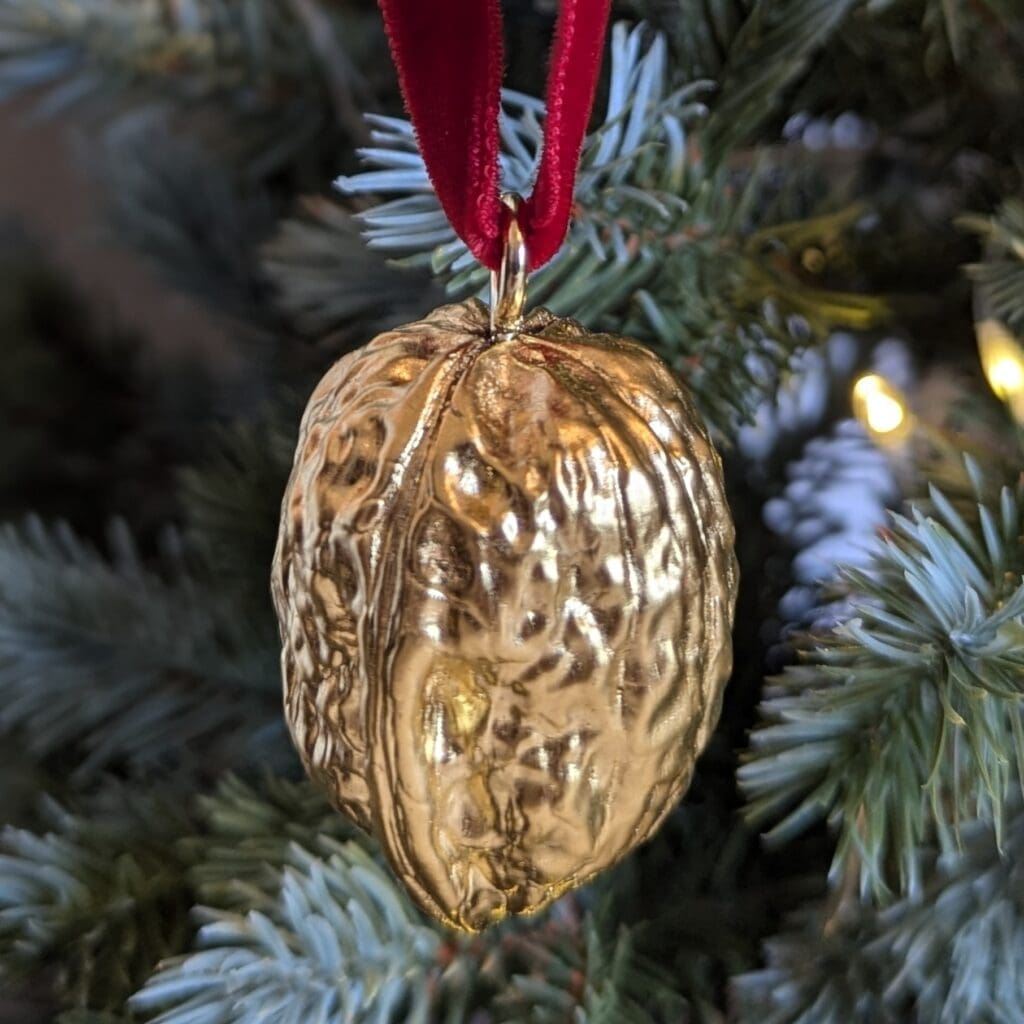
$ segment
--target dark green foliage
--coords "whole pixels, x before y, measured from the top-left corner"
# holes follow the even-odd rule
[[[655,0],[634,0],[633,6],[668,36],[678,77],[684,81],[707,77],[715,80],[717,88],[709,102],[711,113],[703,141],[712,163],[716,163],[743,145],[752,142],[770,119],[781,114],[792,87],[805,76],[824,47],[860,5],[856,0]]]
[[[1006,201],[992,218],[970,217],[961,218],[961,224],[981,236],[985,242],[985,259],[968,267],[968,273],[975,282],[977,290],[976,315],[978,321],[993,316],[1018,336],[1024,336],[1024,200],[1015,198]]]
[[[172,552],[163,576],[144,567],[124,526],[115,525],[111,535],[112,559],[104,559],[65,527],[48,528],[33,520],[23,528],[5,527],[0,535],[0,727],[21,732],[34,755],[47,756],[58,752],[78,762],[76,773],[82,776],[125,761],[151,766],[179,756],[182,750],[201,741],[210,759],[254,756],[248,744],[266,740],[261,731],[278,721],[276,659],[265,638],[235,611],[229,593],[214,592],[190,576]]]
[[[312,784],[268,778],[257,788],[229,776],[212,796],[199,799],[203,831],[180,844],[180,853],[192,866],[189,876],[201,902],[196,951],[165,963],[130,1003],[137,1014],[173,1024],[195,1021],[247,1019],[271,1012],[281,1021],[365,1022],[460,1021],[472,987],[474,973],[455,964],[440,933],[400,893],[367,839],[335,813]]]
[[[682,1020],[689,1009],[671,974],[644,960],[636,951],[632,932],[623,925],[610,937],[603,937],[589,916],[581,922],[552,922],[549,926],[535,929],[533,935],[510,933],[504,940],[497,955],[506,976],[501,978],[501,990],[491,1006],[489,1020],[506,1024],[528,1020],[537,1024],[558,1024],[566,1020],[579,1020],[591,1024],[656,1024]]]
[[[187,543],[203,568],[204,577],[233,595],[267,648],[276,643],[276,626],[271,620],[269,569],[276,543],[281,500],[291,468],[298,402],[284,402],[262,419],[236,421],[215,433],[203,462],[181,471],[179,492],[185,518]]]
[[[111,223],[121,238],[144,255],[175,286],[191,292],[238,319],[267,327],[267,285],[259,270],[256,249],[274,223],[267,194],[238,180],[227,166],[190,139],[176,136],[170,119],[150,112],[122,118],[104,137],[103,175],[109,184],[107,200]]]
[[[222,779],[213,795],[199,797],[199,812],[204,824],[203,834],[184,841],[183,846],[192,865],[191,879],[202,904],[244,914],[277,897],[282,869],[294,860],[293,849],[302,848],[311,854],[333,848],[340,841],[360,842],[369,849],[369,840],[330,806],[324,794],[306,781],[292,782],[269,775],[257,789],[234,775]]]
[[[1024,57],[1024,31],[1017,0],[887,0],[859,4],[821,52],[813,73],[801,85],[794,98],[798,108],[812,107],[834,113],[853,109],[895,129],[894,137],[906,144],[927,143],[929,150],[916,153],[929,162],[978,145],[989,159],[1003,160],[1007,151],[1019,143],[1023,114],[1016,100],[1020,93],[1020,65]]]
[[[734,41],[756,5],[754,0],[634,0],[631,6],[636,16],[641,17],[666,35],[672,48],[673,61],[678,68],[680,78],[686,80],[702,78],[718,79],[729,56]]]
[[[336,845],[321,858],[293,847],[292,864],[280,873],[280,893],[269,907],[242,915],[213,910],[200,913],[199,951],[166,963],[131,1001],[135,1011],[174,1024],[213,1019],[256,1019],[270,1013],[283,1022],[402,1022],[426,1022],[441,940],[395,890],[389,876],[355,843]]]
[[[7,827],[0,837],[0,958],[3,974],[50,970],[56,995],[64,1005],[85,1010],[118,1010],[160,959],[184,947],[191,931],[187,916],[191,899],[183,862],[174,851],[174,842],[190,826],[170,794],[144,788],[108,785],[101,792],[72,811],[50,802],[44,814],[49,831],[42,835]]]
[[[988,823],[972,823],[962,829],[962,851],[929,865],[930,881],[919,899],[902,900],[878,915],[851,902],[836,906],[824,921],[820,907],[795,916],[786,932],[769,944],[767,969],[739,978],[734,991],[744,1019],[773,1024],[900,1024],[909,1020],[942,1024],[1008,1024],[1018,1018],[1024,995],[1022,965],[1024,953],[1024,904],[1021,887],[1021,866],[1024,853],[1024,821],[1017,807],[1007,827],[1001,850],[997,847]]]
[[[713,107],[706,142],[711,160],[720,160],[739,143],[749,142],[768,117],[779,111],[789,85],[808,70],[811,61],[857,4],[857,0],[770,0],[753,5],[729,45],[728,56],[718,74],[720,93]]]
[[[228,776],[212,796],[199,798],[201,829],[179,845],[179,854],[190,866],[189,879],[202,905],[199,951],[170,964],[132,1001],[137,1010],[167,1012],[169,1021],[182,1023],[222,1005],[229,995],[255,1007],[280,985],[296,989],[296,1021],[315,1004],[325,1006],[326,1020],[425,1020],[462,1021],[467,1007],[476,1006],[493,1022],[560,1020],[575,1007],[587,1023],[675,1021],[685,1004],[668,971],[653,964],[637,947],[630,929],[616,924],[609,911],[583,917],[569,900],[541,926],[511,922],[482,937],[451,943],[398,892],[373,843],[331,809],[323,795],[309,783],[267,777],[258,787]],[[364,968],[369,955],[390,980],[353,984],[349,965],[357,953]],[[267,959],[277,962],[271,976],[264,973]],[[611,895],[596,898],[607,907]]]
[[[210,384],[197,366],[171,363],[139,365],[140,338],[98,317],[84,294],[41,255],[36,246],[12,224],[0,229],[0,334],[3,340],[4,373],[0,374],[0,517],[10,519],[32,511],[44,516],[62,515],[93,536],[100,534],[112,514],[130,511],[133,523],[148,533],[166,520],[170,506],[167,495],[171,463],[189,453],[202,420],[209,416]],[[185,416],[182,406],[194,403],[200,416]]]
[[[60,112],[88,100],[96,112],[107,112],[129,93],[138,107],[169,99],[201,120],[204,138],[257,178],[310,167],[310,154],[336,147],[350,132],[357,141],[363,132],[357,113],[370,98],[368,78],[353,64],[353,52],[370,66],[369,56],[383,56],[383,38],[369,4],[337,4],[327,9],[299,0],[268,4],[260,0],[200,0],[180,6],[129,0],[39,0],[28,5],[18,0],[0,0],[0,97],[45,87],[38,109],[44,113]]]
[[[320,197],[309,197],[294,216],[280,223],[276,235],[262,248],[264,274],[276,285],[278,308],[298,331],[314,337],[328,336],[332,345],[341,348],[361,344],[384,328],[417,319],[441,301],[427,274],[396,270],[375,253],[368,252],[354,217],[336,204]]]

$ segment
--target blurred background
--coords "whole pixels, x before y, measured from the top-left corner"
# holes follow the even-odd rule
[[[368,0],[0,0],[0,820],[0,1023],[413,1022],[1013,1022],[1024,1007],[1024,718],[1024,458],[1024,8],[1018,0],[623,0],[615,3],[601,87],[580,166],[574,221],[562,253],[531,280],[531,302],[652,346],[692,389],[725,461],[743,579],[735,635],[736,667],[720,724],[687,795],[652,843],[539,918],[457,938],[429,923],[409,904],[375,848],[304,779],[282,723],[277,631],[267,589],[281,500],[304,402],[326,368],[380,331],[487,286],[434,200],[401,104],[376,5]],[[507,0],[503,181],[526,193],[542,133],[544,78],[556,0]]]

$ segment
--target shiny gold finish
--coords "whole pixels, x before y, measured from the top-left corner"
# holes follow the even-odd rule
[[[526,298],[528,255],[523,234],[518,221],[518,213],[521,200],[516,193],[503,193],[500,200],[509,212],[505,233],[502,258],[499,270],[492,271],[490,282],[491,298],[490,331],[492,338],[501,337],[507,338],[521,327]]]
[[[452,927],[475,931],[511,913],[531,913],[613,863],[650,835],[683,793],[717,718],[731,661],[730,630],[737,585],[732,523],[724,496],[720,464],[689,396],[654,354],[627,339],[592,334],[543,310],[528,315],[519,333],[492,342],[487,309],[474,300],[438,309],[425,320],[384,334],[331,368],[310,400],[284,505],[272,587],[282,630],[286,712],[294,740],[310,774],[325,784],[338,806],[379,838],[397,874],[424,908]]]

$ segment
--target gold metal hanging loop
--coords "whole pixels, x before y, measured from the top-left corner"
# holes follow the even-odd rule
[[[507,337],[517,332],[521,325],[525,306],[528,258],[524,237],[518,219],[518,212],[521,200],[516,193],[503,193],[500,200],[509,211],[506,225],[501,262],[498,270],[491,272],[490,334],[495,338]]]

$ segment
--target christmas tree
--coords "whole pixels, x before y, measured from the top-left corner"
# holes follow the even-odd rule
[[[18,97],[27,116],[81,118],[114,227],[170,284],[214,309],[243,356],[228,376],[188,362],[146,363],[145,339],[106,326],[89,302],[14,228],[0,234],[0,319],[4,332],[0,450],[0,760],[0,1019],[82,1023],[431,1022],[1014,1022],[1024,1014],[1024,393],[1024,13],[1018,0],[627,0],[617,3],[566,245],[530,282],[530,302],[651,346],[690,387],[724,458],[742,579],[724,713],[685,797],[650,843],[543,913],[466,937],[448,932],[415,910],[375,845],[304,778],[282,718],[279,639],[269,592],[270,565],[303,402],[326,368],[385,328],[419,318],[443,300],[486,294],[486,277],[442,215],[406,120],[378,12],[367,0],[0,0],[0,97]],[[508,62],[501,129],[503,184],[526,193],[544,130],[543,77],[556,3],[521,0],[505,3]]]

